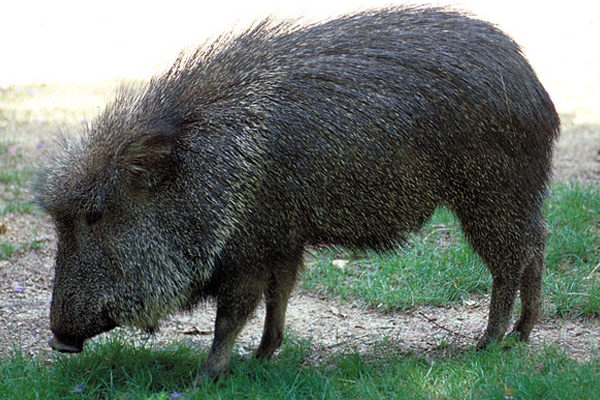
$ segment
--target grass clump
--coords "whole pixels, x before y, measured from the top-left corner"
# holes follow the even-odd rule
[[[594,184],[564,183],[553,185],[550,197],[546,204],[545,211],[549,227],[549,232],[546,253],[547,270],[544,279],[545,293],[549,299],[550,312],[563,316],[600,316],[600,187]]]
[[[311,357],[311,345],[288,336],[280,353],[269,363],[234,355],[231,373],[216,383],[206,382],[196,389],[192,386],[205,352],[198,353],[185,342],[162,348],[137,347],[116,335],[104,341],[96,341],[78,355],[59,355],[49,364],[38,358],[29,358],[17,353],[0,362],[0,393],[8,398],[31,399],[193,399],[377,399],[388,398],[411,399],[591,399],[600,397],[600,359],[579,363],[567,357],[559,348],[547,347],[538,351],[520,344],[508,349],[497,347],[484,351],[469,351],[449,357],[427,357],[404,353],[391,347],[367,354],[339,353],[324,358],[322,362],[303,362]]]

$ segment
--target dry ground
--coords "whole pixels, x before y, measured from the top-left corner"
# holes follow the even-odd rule
[[[472,345],[485,326],[489,298],[483,296],[471,298],[462,304],[450,307],[421,306],[411,310],[383,314],[368,308],[359,302],[347,303],[321,298],[297,288],[290,302],[286,328],[297,337],[312,340],[315,359],[339,350],[375,351],[377,344],[389,339],[401,351],[433,354],[463,350]],[[47,354],[49,337],[48,319],[53,271],[53,256],[56,246],[56,238],[47,217],[10,214],[0,218],[0,225],[7,227],[3,237],[17,243],[29,243],[34,239],[44,243],[41,247],[19,252],[8,260],[0,261],[0,354],[7,354],[6,350],[17,347],[27,354]],[[555,179],[576,179],[600,182],[600,125],[573,125],[564,117],[564,129],[555,157]],[[546,318],[538,324],[532,335],[532,346],[552,343],[561,346],[574,358],[581,359],[597,356],[600,339],[600,323],[598,319],[586,320],[569,320]],[[215,310],[212,305],[204,304],[192,313],[174,315],[163,323],[161,331],[150,341],[186,340],[208,347],[211,340]],[[44,118],[32,118],[30,122],[19,122],[0,118],[0,137],[17,138],[17,145],[11,150],[23,154],[26,163],[37,160],[42,149],[48,145],[39,138],[46,138],[57,128],[46,123]],[[247,325],[239,339],[237,349],[241,354],[250,353],[259,343],[264,312],[262,305]],[[140,340],[147,340],[143,333],[124,330],[125,334]]]

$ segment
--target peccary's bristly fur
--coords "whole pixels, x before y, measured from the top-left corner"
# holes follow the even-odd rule
[[[85,339],[122,324],[154,329],[162,318],[177,309],[193,307],[202,298],[215,298],[218,307],[213,346],[203,369],[206,376],[214,377],[226,370],[234,340],[262,296],[266,302],[265,328],[256,356],[269,358],[281,343],[286,307],[306,245],[324,243],[381,249],[398,245],[406,234],[419,228],[440,204],[450,207],[460,219],[466,236],[494,276],[489,321],[478,346],[503,339],[519,288],[523,310],[513,330],[526,341],[539,314],[545,235],[541,206],[549,177],[552,148],[559,131],[559,120],[553,104],[517,45],[491,24],[445,9],[411,7],[373,10],[309,25],[265,20],[238,35],[226,35],[188,54],[182,54],[170,69],[141,86],[123,88],[80,138],[63,140],[36,187],[38,200],[54,219],[59,240],[51,315],[52,347],[65,351],[80,351]]]

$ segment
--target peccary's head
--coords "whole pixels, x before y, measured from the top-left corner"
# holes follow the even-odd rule
[[[208,273],[202,263],[203,255],[195,250],[202,228],[201,220],[186,211],[196,207],[188,194],[194,191],[182,176],[186,174],[184,163],[177,163],[177,147],[181,129],[172,115],[167,116],[144,109],[144,101],[124,91],[78,139],[62,140],[41,176],[36,189],[38,202],[53,218],[58,239],[54,284],[51,308],[51,328],[55,336],[50,345],[56,349],[66,351],[80,351],[85,339],[120,325],[135,326],[151,330],[156,327],[158,320],[174,309],[187,306],[195,287]]]

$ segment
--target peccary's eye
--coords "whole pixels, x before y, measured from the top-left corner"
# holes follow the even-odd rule
[[[90,226],[94,224],[99,220],[101,219],[102,215],[101,213],[96,211],[97,212],[91,212],[86,215],[85,219],[88,226]]]

